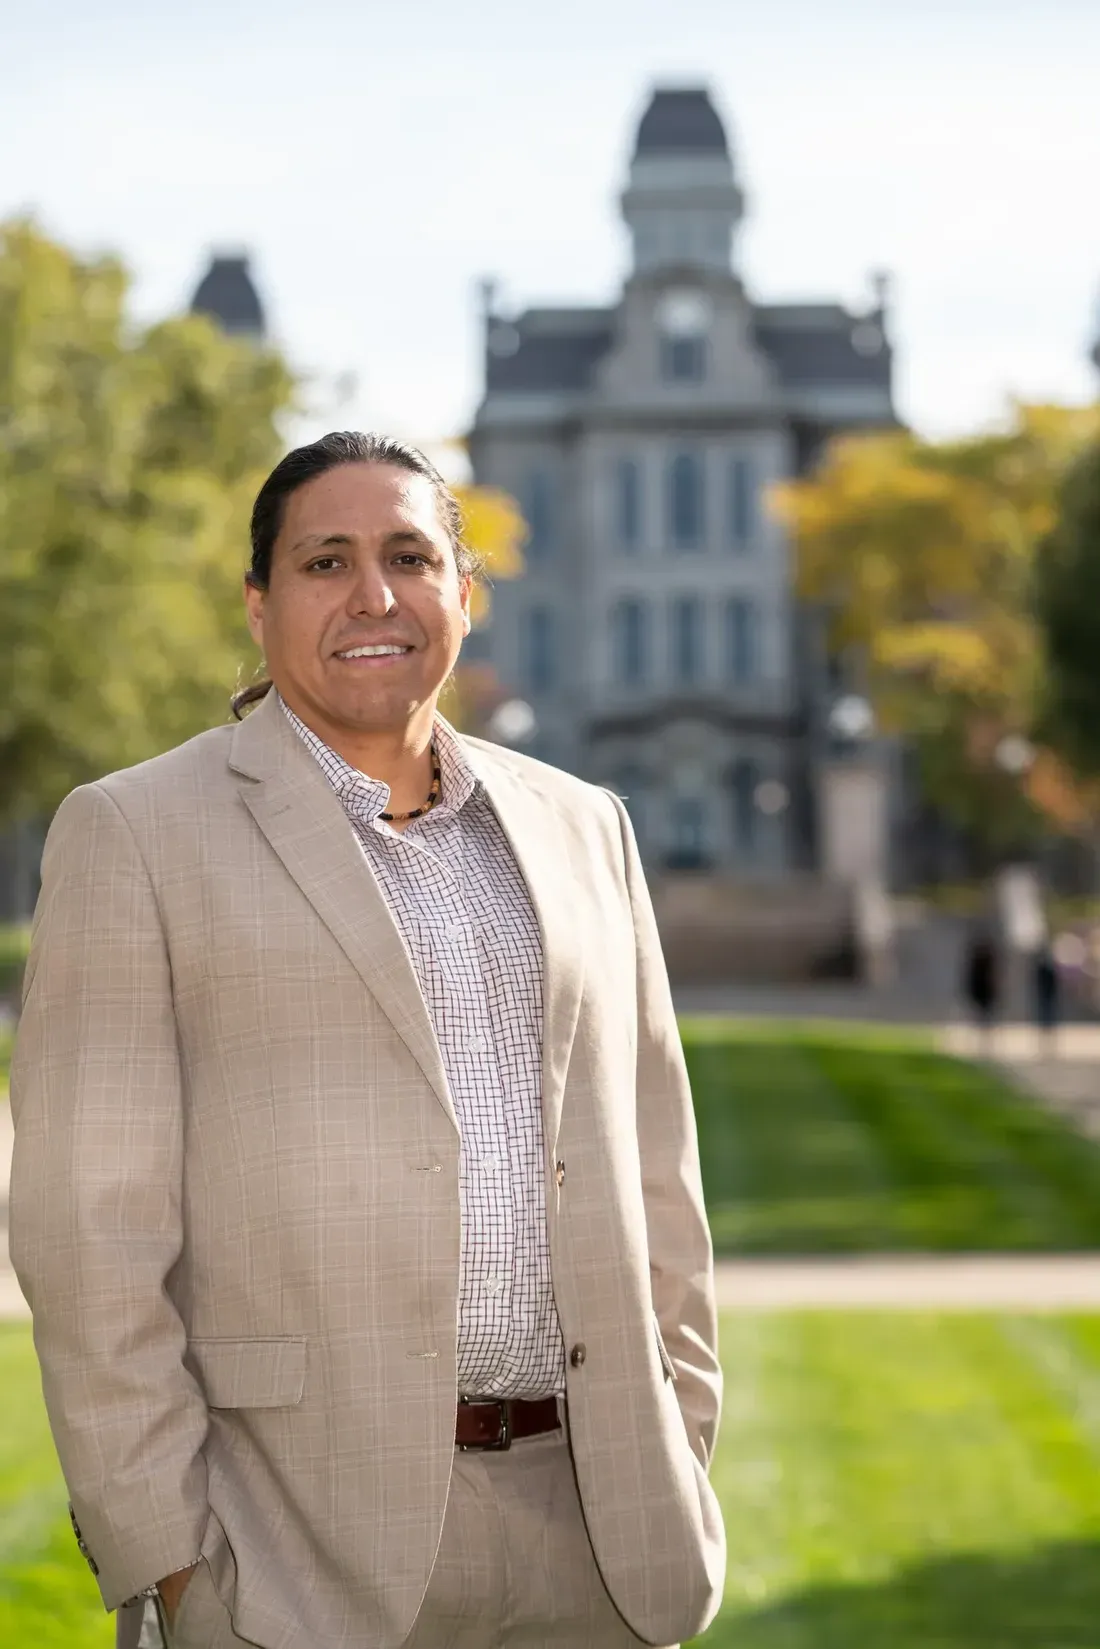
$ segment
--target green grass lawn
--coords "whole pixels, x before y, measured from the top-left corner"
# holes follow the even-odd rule
[[[835,1026],[745,1024],[698,1020],[684,1022],[684,1038],[697,1112],[704,1181],[716,1251],[731,1255],[908,1251],[1057,1251],[1100,1247],[1100,1149],[979,1067],[939,1054],[916,1034]]]
[[[1096,1649],[1100,1644],[1100,1318],[806,1313],[724,1319],[723,1358],[728,1382],[725,1418],[713,1478],[725,1510],[730,1553],[726,1607],[704,1642],[713,1649]]]
[[[113,1621],[106,1616],[96,1586],[76,1547],[67,1513],[67,1498],[49,1433],[29,1327],[22,1324],[0,1324],[0,1644],[5,1649],[109,1649],[114,1642]]]
[[[726,1317],[721,1327],[728,1399],[713,1479],[726,1511],[730,1556],[726,1605],[705,1643],[721,1649],[1100,1649],[1100,1319],[853,1313]],[[42,1408],[29,1329],[11,1324],[0,1331],[0,1642],[4,1649],[110,1649],[113,1630],[69,1530],[63,1491]]]
[[[716,1649],[1100,1649],[1100,1317],[815,1312],[725,1317],[721,1330],[728,1399],[713,1477],[726,1512],[731,1560],[726,1605],[705,1643]],[[826,1026],[728,1025],[702,1021],[685,1024],[709,1206],[719,1252],[770,1253],[993,1249],[1038,1251],[1100,1246],[1100,1152],[978,1069],[938,1055],[918,1036]],[[68,1526],[63,1489],[45,1421],[28,1327],[0,1324],[0,1649],[109,1649],[114,1634]]]

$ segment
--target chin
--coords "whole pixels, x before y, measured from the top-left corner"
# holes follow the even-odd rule
[[[402,695],[384,693],[347,695],[338,703],[332,703],[331,710],[336,717],[364,731],[402,726],[412,719],[423,707],[429,696],[410,696],[407,692]]]

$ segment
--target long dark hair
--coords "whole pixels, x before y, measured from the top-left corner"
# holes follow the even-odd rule
[[[464,542],[460,503],[433,464],[420,450],[395,438],[372,433],[347,431],[329,433],[316,441],[288,452],[267,478],[256,497],[251,518],[251,560],[245,579],[256,588],[265,591],[269,588],[274,547],[285,516],[286,500],[304,484],[339,466],[353,464],[389,464],[425,478],[431,484],[442,523],[447,533],[460,577],[476,577],[481,568],[479,558]],[[273,684],[264,678],[237,692],[231,700],[232,713],[240,721],[246,709],[266,696]]]

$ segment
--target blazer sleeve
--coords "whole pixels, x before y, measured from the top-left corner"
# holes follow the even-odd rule
[[[30,1307],[48,1415],[82,1543],[108,1609],[197,1559],[208,1516],[206,1470],[201,1450],[209,1421],[204,1397],[182,1362],[186,1333],[165,1284],[182,1248],[182,1090],[168,953],[154,889],[130,828],[112,797],[97,784],[73,792],[58,811],[47,840],[11,1076],[11,1099],[15,1133],[9,1217],[11,1258]]]
[[[695,1118],[689,1080],[656,922],[630,819],[620,798],[609,792],[617,810],[636,939],[638,1032],[636,1085],[637,1123],[653,1299],[661,1336],[677,1377],[675,1388],[691,1446],[705,1468],[714,1451],[721,1405],[722,1375],[718,1351],[712,1247],[703,1198]]]

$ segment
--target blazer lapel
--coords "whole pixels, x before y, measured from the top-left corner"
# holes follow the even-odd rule
[[[504,829],[529,892],[540,927],[543,953],[543,997],[542,1104],[546,1147],[552,1158],[559,1133],[565,1085],[578,1019],[584,975],[581,928],[570,893],[573,880],[562,826],[553,798],[519,779],[480,744],[476,751],[467,749]]]
[[[249,812],[294,881],[332,933],[414,1057],[453,1125],[457,1126],[438,1043],[418,979],[394,919],[340,803],[316,761],[298,738],[273,692],[235,729],[229,766],[243,778],[239,791]]]

